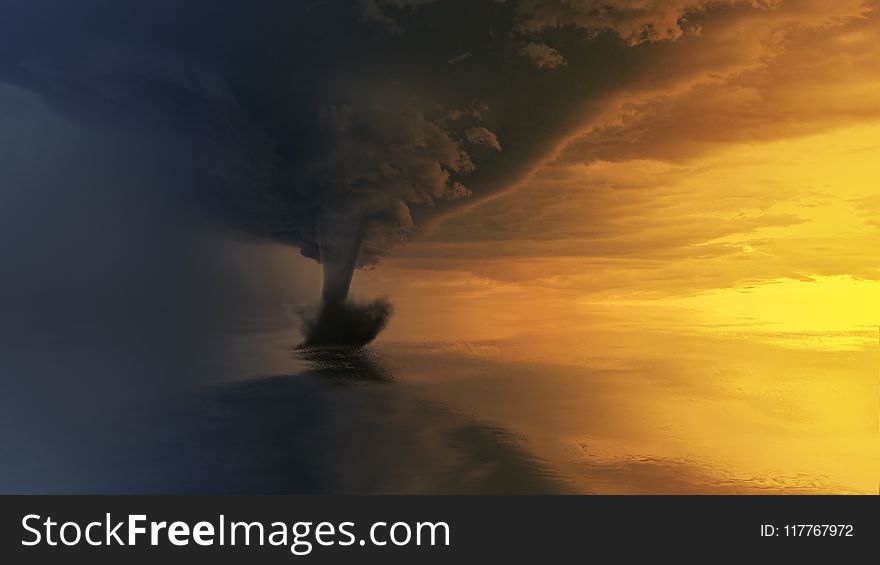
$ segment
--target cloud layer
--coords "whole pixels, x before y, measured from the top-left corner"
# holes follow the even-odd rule
[[[344,301],[356,267],[372,266],[427,226],[464,212],[440,238],[470,244],[499,236],[536,242],[604,232],[626,200],[601,201],[601,187],[570,199],[576,208],[592,202],[588,221],[570,227],[564,218],[540,224],[557,214],[528,176],[552,160],[561,167],[540,179],[582,175],[575,165],[625,161],[682,162],[719,144],[776,138],[828,128],[838,121],[874,113],[864,81],[843,92],[847,79],[873,64],[862,39],[874,21],[860,2],[751,2],[564,0],[544,1],[382,0],[312,3],[270,2],[258,9],[234,0],[177,4],[162,1],[136,7],[95,0],[86,4],[57,6],[36,2],[13,2],[16,17],[2,23],[0,80],[39,97],[53,111],[88,128],[111,127],[151,140],[172,139],[187,151],[162,162],[165,171],[186,180],[184,189],[157,188],[171,213],[183,213],[242,236],[284,242],[324,265],[324,299]],[[529,217],[480,205],[519,185]],[[748,218],[755,227],[798,221],[792,213],[765,213]],[[808,82],[818,64],[835,81]],[[142,149],[134,143],[119,148],[133,154]],[[838,58],[824,56],[830,40]],[[571,179],[589,189],[592,178]],[[693,241],[706,236],[696,226]]]

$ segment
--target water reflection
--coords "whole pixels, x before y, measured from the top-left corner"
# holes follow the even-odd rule
[[[559,345],[557,354],[550,348],[528,350],[529,343],[509,340],[478,344],[418,344],[389,348],[389,355],[405,368],[406,383],[424,398],[432,398],[492,422],[528,440],[529,451],[546,462],[578,492],[609,493],[876,493],[878,462],[876,418],[877,394],[876,366],[869,352],[820,352],[788,351],[740,340],[714,340],[702,339],[654,341],[664,348],[657,356],[640,345],[636,355],[627,350],[592,347],[592,356],[573,360],[570,352],[585,351],[565,342]]]
[[[296,356],[310,364],[310,373],[327,379],[354,382],[372,381],[377,382],[386,382],[394,380],[392,373],[377,353],[370,349],[330,348],[305,348],[296,350]]]
[[[304,373],[255,378],[205,391],[179,404],[149,439],[160,448],[161,457],[146,462],[151,480],[134,487],[136,491],[239,493],[567,493],[568,484],[525,450],[520,439],[499,427],[475,421],[439,403],[425,402],[399,383],[385,362],[373,351],[307,350],[297,353],[313,367]]]
[[[757,351],[751,360],[743,360],[743,344],[702,340],[689,347],[667,347],[664,356],[639,358],[615,352],[564,365],[562,354],[539,360],[523,343],[386,345],[361,351],[330,349],[289,350],[289,372],[273,360],[271,376],[246,377],[179,395],[141,422],[140,431],[125,434],[114,461],[102,465],[109,477],[94,477],[98,492],[298,494],[426,493],[441,494],[510,493],[704,493],[869,492],[876,477],[876,428],[861,430],[861,423],[876,417],[876,379],[863,378],[864,357],[848,352],[805,358],[803,352]],[[563,351],[576,351],[570,344],[561,344]]]

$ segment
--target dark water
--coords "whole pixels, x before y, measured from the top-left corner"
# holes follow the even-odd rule
[[[770,381],[779,389],[783,369],[789,371],[790,390],[825,390],[795,371],[795,353],[751,364],[675,360],[624,362],[623,356],[576,364],[516,357],[516,348],[475,344],[387,346],[363,350],[292,350],[288,336],[255,335],[255,354],[235,353],[244,368],[206,371],[210,379],[173,384],[179,364],[164,364],[145,356],[108,357],[101,348],[84,361],[71,354],[54,358],[16,348],[5,360],[15,353],[31,375],[70,375],[65,366],[94,367],[91,378],[21,379],[6,387],[1,415],[9,425],[0,428],[3,451],[0,480],[3,492],[67,493],[408,494],[868,492],[860,477],[876,478],[876,427],[853,436],[835,414],[832,432],[824,432],[824,423],[800,409],[795,397],[763,392]],[[865,415],[876,405],[876,380],[862,379],[860,357],[848,364],[836,353],[833,360],[842,378],[834,380],[834,390],[859,392],[866,400]],[[772,381],[755,372],[765,365]],[[850,418],[860,426],[860,411]],[[813,368],[815,358],[801,362]],[[117,382],[112,375],[130,375]]]
[[[433,403],[414,396],[374,353],[363,351],[307,351],[301,354],[311,369],[298,374],[265,376],[197,391],[167,409],[142,440],[145,450],[129,452],[129,461],[118,461],[118,468],[133,470],[122,490],[144,492],[194,493],[520,493],[568,493],[569,485],[521,447],[518,438],[500,427],[469,418],[440,403]]]

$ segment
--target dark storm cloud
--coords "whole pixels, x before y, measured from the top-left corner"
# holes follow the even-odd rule
[[[513,2],[451,0],[440,2],[405,0],[247,3],[233,0],[131,4],[94,0],[74,3],[12,1],[7,12],[17,14],[0,22],[0,80],[39,95],[51,109],[88,127],[115,127],[143,140],[170,139],[182,149],[163,163],[169,176],[188,179],[183,183],[163,183],[169,198],[200,217],[253,236],[289,243],[325,266],[325,298],[340,301],[346,297],[354,267],[370,265],[413,234],[419,224],[472,194],[480,198],[512,182],[557,139],[575,126],[597,98],[635,72],[638,62],[618,35],[587,35],[576,29],[553,30],[552,45],[565,45],[567,66],[543,56],[540,70],[521,54],[523,41],[517,30],[522,17]]]
[[[663,51],[654,44],[682,38],[688,30],[717,33],[712,9],[736,7],[740,15],[757,10],[771,18],[783,18],[793,9],[770,2],[615,0],[516,1],[474,0],[338,0],[299,2],[275,0],[254,5],[240,0],[128,3],[103,0],[58,3],[45,0],[7,0],[7,16],[0,24],[0,80],[39,95],[51,109],[90,127],[108,126],[135,133],[139,139],[169,139],[184,149],[165,162],[165,172],[185,183],[166,183],[169,193],[192,212],[245,234],[292,244],[308,257],[330,265],[327,294],[345,296],[354,266],[371,266],[431,218],[454,211],[464,199],[480,200],[517,181],[563,137],[577,130],[614,93],[647,76],[658,87],[692,71],[658,63],[658,51],[676,58],[680,49]],[[704,66],[719,67],[711,57]]]

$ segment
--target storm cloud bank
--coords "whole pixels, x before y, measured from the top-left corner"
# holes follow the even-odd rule
[[[180,149],[159,159],[165,175],[185,180],[155,187],[170,210],[248,237],[284,242],[323,265],[322,303],[305,320],[306,344],[367,344],[383,328],[392,309],[387,301],[360,303],[348,299],[353,275],[357,268],[370,267],[415,234],[420,224],[470,198],[482,198],[511,184],[596,108],[597,101],[642,71],[651,59],[632,45],[680,38],[689,28],[688,18],[706,8],[706,2],[500,2],[493,0],[395,0],[249,3],[235,0],[129,3],[101,0],[72,3],[12,0],[0,28],[0,82],[39,96],[50,109],[86,127],[126,131],[124,151],[137,153],[145,146],[162,146],[167,138]]]

